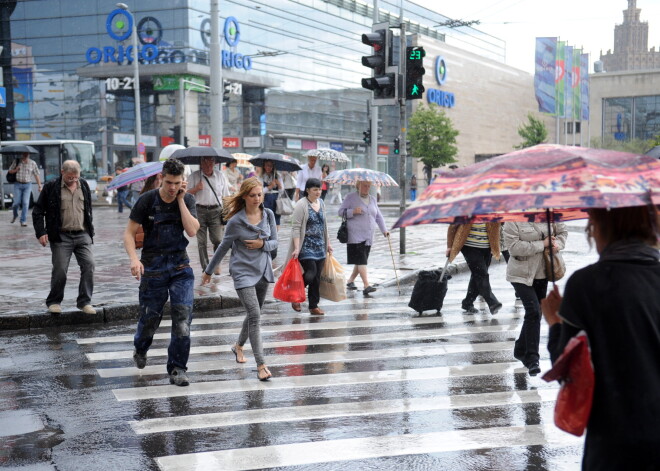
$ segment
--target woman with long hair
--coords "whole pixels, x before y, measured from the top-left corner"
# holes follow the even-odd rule
[[[660,390],[660,294],[659,219],[654,207],[637,207],[589,210],[587,238],[595,243],[599,258],[597,262],[573,273],[566,282],[563,299],[556,286],[542,302],[543,315],[550,326],[548,346],[552,362],[556,361],[570,339],[583,329],[587,334],[595,378],[592,407],[587,425],[582,470],[657,470],[660,463],[660,402],[657,395]]]
[[[298,259],[303,270],[304,285],[308,287],[309,310],[311,314],[319,315],[325,313],[318,306],[320,298],[320,278],[327,255],[333,251],[329,241],[325,208],[324,203],[320,198],[321,192],[321,181],[315,178],[310,178],[306,182],[302,198],[296,203],[292,217],[292,235],[288,255],[284,267],[291,258]],[[292,303],[292,308],[296,311],[301,311],[301,303]]]
[[[273,272],[270,252],[277,249],[278,241],[274,214],[271,210],[263,207],[263,183],[255,177],[244,180],[238,192],[226,198],[223,213],[224,218],[227,222],[224,238],[204,271],[202,278],[202,285],[209,283],[214,270],[231,248],[230,271],[236,291],[247,314],[237,341],[232,348],[237,363],[246,363],[242,347],[249,338],[252,349],[257,365],[257,378],[262,381],[268,380],[272,375],[264,361],[260,329],[260,317],[268,286],[275,281]]]
[[[276,203],[279,196],[279,193],[283,188],[282,182],[275,168],[273,161],[269,160],[265,160],[263,163],[261,179],[263,183],[264,199],[263,205],[274,213],[277,228],[279,231],[280,221],[280,215],[276,213]]]

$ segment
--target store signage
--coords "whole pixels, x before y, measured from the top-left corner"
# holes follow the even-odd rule
[[[354,152],[358,149],[357,148],[356,144],[343,144],[343,152]]]
[[[342,152],[344,151],[344,147],[343,143],[337,142],[330,142],[330,148],[337,151]]]
[[[365,153],[367,149],[365,145],[358,144],[356,148],[356,151],[360,153]]]
[[[244,137],[243,140],[243,147],[246,148],[260,148],[261,146],[261,138],[258,136],[250,136],[248,137]]]
[[[317,149],[330,149],[330,143],[327,141],[318,141],[317,144]]]
[[[286,147],[292,149],[302,149],[302,141],[299,139],[287,139],[286,142]]]
[[[317,144],[316,141],[310,140],[302,140],[302,149],[305,150],[310,150],[315,149],[317,148]]]
[[[211,145],[211,136],[209,135],[198,135],[198,145],[201,146],[206,146],[210,147]]]
[[[237,148],[240,146],[239,143],[240,141],[238,137],[223,137],[222,142],[222,147],[225,148]]]
[[[93,64],[114,62],[120,64],[127,62],[131,63],[136,58],[146,63],[182,63],[187,62],[188,58],[185,52],[177,49],[173,50],[159,45],[162,34],[153,36],[143,33],[149,29],[145,27],[145,23],[161,25],[155,17],[147,17],[140,21],[138,37],[143,46],[137,51],[133,51],[133,45],[125,46],[121,44],[117,46],[89,47],[86,52],[87,63]],[[110,13],[106,20],[106,31],[113,40],[120,42],[128,40],[132,36],[134,17],[128,11],[118,8]],[[248,70],[252,69],[252,61],[250,57],[230,50],[223,50],[221,52],[221,62],[223,68],[234,68]],[[224,31],[225,40],[230,47],[235,47],[240,40],[240,28],[237,18],[229,17],[225,20]]]
[[[455,107],[455,96],[452,92],[447,92],[437,89],[430,89],[426,92],[427,102],[436,104],[442,107],[451,108]]]
[[[447,69],[445,59],[441,56],[437,56],[435,63],[435,77],[438,85],[443,85],[447,78]]]
[[[284,138],[272,138],[272,146],[275,147],[280,148],[284,148],[286,143]]]
[[[184,89],[199,92],[206,92],[205,81],[203,78],[191,75],[162,75],[160,76],[154,76],[153,81],[153,88],[157,91],[163,91],[180,90],[180,79],[184,78]]]
[[[389,145],[378,145],[377,152],[380,155],[388,155],[389,153]]]

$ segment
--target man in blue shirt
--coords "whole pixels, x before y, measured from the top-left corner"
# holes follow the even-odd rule
[[[163,166],[161,187],[144,193],[133,207],[124,236],[124,245],[130,259],[131,274],[140,282],[139,298],[140,316],[134,340],[135,351],[133,357],[137,368],[141,369],[146,366],[147,352],[162,318],[164,307],[169,295],[170,300],[172,324],[171,339],[168,351],[167,371],[170,377],[170,383],[185,387],[190,383],[186,373],[190,347],[190,326],[192,318],[194,275],[186,250],[188,241],[184,233],[193,238],[199,229],[194,197],[186,192],[187,183],[184,179],[184,165],[176,159],[168,159]],[[144,242],[141,257],[138,257],[135,245],[135,236],[141,224],[144,230]]]

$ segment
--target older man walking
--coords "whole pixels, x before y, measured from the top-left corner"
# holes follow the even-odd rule
[[[42,186],[38,167],[36,162],[29,158],[29,153],[25,152],[19,161],[18,158],[9,168],[8,173],[12,174],[16,174],[16,181],[14,184],[14,196],[12,208],[13,212],[13,217],[10,223],[14,223],[18,217],[18,208],[21,207],[20,223],[22,227],[27,227],[27,217],[29,205],[33,175],[38,185],[39,192],[42,190]]]
[[[301,193],[305,191],[306,183],[308,179],[313,178],[320,180],[322,180],[322,171],[321,167],[316,165],[318,158],[315,156],[308,156],[308,164],[304,166],[302,170],[298,172],[296,188],[295,193],[295,200],[298,201]]]
[[[224,233],[221,216],[222,210],[222,198],[230,195],[230,185],[224,173],[215,168],[215,159],[211,157],[203,157],[201,161],[201,169],[192,173],[189,178],[189,193],[195,196],[197,218],[200,226],[196,236],[201,267],[205,269],[209,262],[207,240],[210,239],[214,252],[222,241]],[[215,274],[220,274],[218,266]]]
[[[37,238],[42,246],[50,245],[52,257],[51,289],[46,301],[50,314],[60,314],[71,256],[74,253],[81,270],[81,276],[76,306],[86,314],[97,314],[91,303],[93,291],[94,261],[92,250],[94,231],[92,220],[92,206],[90,189],[86,181],[80,178],[81,167],[77,161],[67,160],[62,165],[60,177],[47,183],[34,206],[33,213],[33,224]]]

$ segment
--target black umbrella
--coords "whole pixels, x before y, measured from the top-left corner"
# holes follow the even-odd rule
[[[187,148],[177,150],[171,154],[171,158],[177,159],[185,164],[194,164],[199,165],[201,162],[201,158],[206,157],[213,157],[217,163],[227,163],[235,160],[230,153],[222,148],[211,147],[207,146],[192,146]]]
[[[16,145],[10,145],[3,147],[0,151],[1,154],[21,154],[25,153],[32,154],[36,154],[40,153],[33,147],[28,145],[22,145],[18,144]]]
[[[263,167],[263,163],[268,160],[273,161],[275,170],[286,171],[300,171],[302,168],[299,161],[292,157],[277,153],[266,152],[257,155],[249,160],[250,163],[256,166]]]

